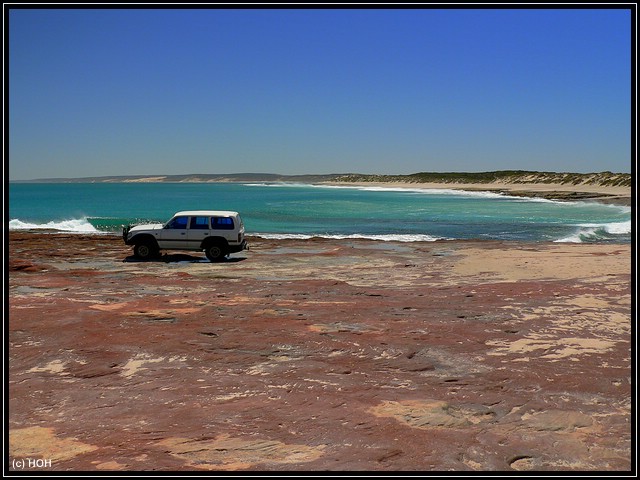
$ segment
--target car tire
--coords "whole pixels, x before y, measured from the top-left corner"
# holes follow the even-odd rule
[[[147,260],[152,258],[157,255],[156,249],[154,249],[152,245],[148,243],[141,243],[135,245],[134,250],[134,256],[142,260]]]
[[[212,243],[205,248],[205,254],[208,259],[212,262],[216,262],[222,260],[226,255],[224,248],[220,243]]]

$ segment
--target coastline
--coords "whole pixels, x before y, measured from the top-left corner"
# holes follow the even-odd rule
[[[56,178],[33,180],[16,180],[15,183],[239,183],[256,182],[302,184],[354,187],[372,187],[422,189],[439,189],[494,192],[499,194],[564,201],[593,201],[624,206],[632,206],[632,184],[631,175],[607,172],[584,174],[525,171],[497,171],[495,172],[461,173],[421,173],[409,175],[369,175],[353,174],[289,175],[250,173],[240,174],[143,175],[72,178]],[[427,177],[437,179],[436,181],[426,182]]]
[[[631,465],[631,245],[610,244],[543,244],[481,240],[403,243],[362,240],[271,240],[250,237],[250,249],[214,265],[197,252],[169,252],[157,261],[137,262],[118,236],[9,232],[8,379],[11,390],[7,422],[11,458],[51,458],[53,471],[387,471],[629,471]]]
[[[340,186],[420,189],[437,189],[475,191],[484,191],[508,195],[556,200],[573,201],[585,200],[624,206],[632,206],[632,192],[630,187],[580,184],[576,185],[552,183],[513,183],[501,182],[479,183],[426,183],[394,182],[377,182],[373,181],[357,182],[339,182],[331,181],[318,183],[322,185]]]

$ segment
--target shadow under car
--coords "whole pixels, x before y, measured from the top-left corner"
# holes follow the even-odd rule
[[[181,253],[167,253],[169,254],[164,254],[148,259],[140,259],[133,255],[128,256],[122,261],[129,263],[178,263],[182,262],[193,263],[212,263],[216,264],[237,263],[246,259],[246,257],[223,257],[218,261],[212,262],[205,257]]]

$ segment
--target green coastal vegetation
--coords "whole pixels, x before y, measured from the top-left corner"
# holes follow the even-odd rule
[[[514,170],[502,170],[504,171],[480,172],[447,172],[443,173],[431,172],[424,172],[407,175],[363,175],[353,174],[337,176],[333,181],[346,182],[391,182],[414,183],[444,183],[467,184],[498,183],[521,184],[546,184],[579,185],[614,186],[631,187],[631,175],[623,173],[602,172],[598,173],[567,173],[545,172]]]

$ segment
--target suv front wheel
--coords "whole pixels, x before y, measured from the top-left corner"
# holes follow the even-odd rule
[[[153,257],[157,256],[158,252],[150,244],[146,243],[143,243],[134,245],[134,255],[138,258],[143,260],[147,260]]]

